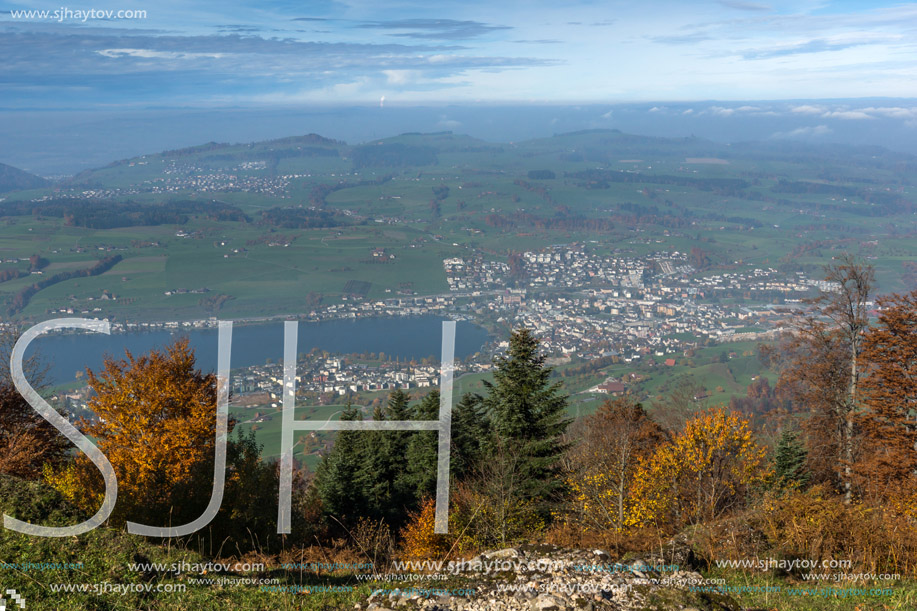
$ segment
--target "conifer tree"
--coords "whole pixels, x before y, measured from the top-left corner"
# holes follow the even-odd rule
[[[323,459],[316,472],[315,487],[326,515],[332,515],[343,521],[349,516],[358,517],[360,513],[366,511],[366,504],[364,496],[357,486],[358,474],[362,470],[364,457],[363,444],[360,436],[368,434],[360,431],[340,431],[337,435],[333,448]],[[349,404],[341,416],[341,420],[362,420],[362,415],[357,408]]]
[[[484,382],[487,393],[483,405],[492,424],[492,434],[488,444],[491,448],[502,445],[517,464],[520,478],[519,491],[523,500],[534,502],[543,516],[547,515],[550,505],[550,498],[562,488],[560,459],[567,446],[560,438],[572,420],[566,417],[567,397],[560,393],[562,382],[550,383],[551,368],[545,365],[545,357],[540,351],[539,341],[529,329],[521,328],[511,334],[507,355],[495,358],[494,382]]]
[[[472,393],[465,393],[453,409],[452,418],[452,446],[450,454],[450,466],[452,475],[461,480],[470,475],[477,463],[482,457],[485,442],[490,433],[490,422],[485,414],[482,396]]]
[[[811,475],[806,466],[807,460],[807,452],[795,431],[785,430],[782,434],[778,443],[774,464],[776,485],[781,488],[793,487],[804,488],[808,485]]]
[[[396,486],[406,497],[410,497],[415,505],[423,496],[431,496],[435,494],[437,475],[438,439],[438,433],[434,431],[423,431],[409,434],[410,438],[407,445],[403,469],[400,477],[396,481]],[[413,419],[428,421],[438,419],[439,411],[440,394],[438,390],[433,390],[412,410]]]

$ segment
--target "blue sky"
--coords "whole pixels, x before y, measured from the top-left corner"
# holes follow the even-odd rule
[[[15,19],[10,11],[61,9],[48,1],[0,1],[0,108],[7,110],[42,109],[243,108],[348,103],[389,106],[438,103],[608,103],[646,101],[825,99],[869,97],[917,98],[917,3],[798,0],[683,0],[546,2],[535,0],[436,2],[425,1],[373,2],[368,0],[208,2],[159,1],[145,3],[103,0],[65,6],[71,10],[146,10],[146,19]],[[799,109],[831,119],[863,120],[896,114],[903,121],[917,121],[917,109],[848,105]],[[732,107],[722,112],[756,112]]]

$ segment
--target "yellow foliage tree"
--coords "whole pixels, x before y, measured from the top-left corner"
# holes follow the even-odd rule
[[[449,553],[453,536],[434,533],[435,519],[435,499],[428,498],[423,501],[419,510],[412,515],[410,520],[401,531],[402,545],[402,557],[406,560],[429,560],[439,558],[443,558]]]
[[[569,525],[598,532],[623,529],[628,512],[634,475],[641,460],[651,456],[657,446],[667,440],[667,436],[660,426],[649,417],[640,404],[628,398],[617,398],[606,402],[596,413],[583,419],[574,434],[581,441],[570,452],[567,462],[567,484],[572,494],[572,502],[566,520]]]
[[[737,413],[721,408],[714,408],[697,414],[687,422],[684,430],[674,440],[659,447],[652,457],[642,461],[635,476],[631,506],[626,522],[630,526],[680,527],[685,524],[713,520],[741,504],[752,486],[763,483],[766,478],[765,450],[755,442],[747,420]]]
[[[216,417],[216,377],[212,374],[205,375],[194,368],[195,358],[186,338],[136,359],[129,351],[123,360],[106,359],[103,370],[97,374],[88,370],[88,383],[95,394],[88,403],[96,418],[82,421],[80,428],[92,438],[111,463],[118,479],[118,496],[116,509],[111,519],[115,523],[122,523],[128,518],[153,524],[180,523],[179,517],[197,517],[202,502],[207,503],[211,483]],[[45,469],[46,480],[77,505],[89,511],[95,511],[102,500],[104,487],[100,473],[82,453],[74,462],[60,470]],[[206,494],[195,494],[195,477],[204,478],[196,484],[205,488]]]

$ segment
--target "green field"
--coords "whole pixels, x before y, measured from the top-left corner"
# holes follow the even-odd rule
[[[710,272],[767,266],[813,271],[842,252],[860,253],[876,266],[880,292],[903,291],[912,280],[903,277],[904,265],[917,257],[913,208],[914,163],[894,154],[812,147],[800,152],[773,144],[728,147],[697,139],[660,139],[596,130],[507,145],[496,145],[449,133],[402,135],[357,148],[311,136],[249,145],[213,146],[145,156],[79,175],[48,190],[7,194],[0,204],[0,268],[28,271],[27,258],[36,254],[51,262],[40,274],[0,282],[0,303],[9,308],[15,295],[33,283],[56,273],[87,268],[104,256],[119,254],[124,260],[101,276],[72,278],[39,290],[14,318],[34,320],[65,310],[122,320],[174,320],[211,316],[258,317],[302,313],[304,308],[341,302],[350,281],[364,287],[366,300],[391,297],[406,289],[421,296],[448,292],[441,259],[474,254],[501,261],[511,253],[569,242],[592,243],[597,251],[621,249],[635,256],[662,251],[687,251],[700,244],[714,263]],[[92,205],[127,205],[130,210],[182,201],[217,202],[247,217],[228,221],[200,211],[164,223],[98,228],[42,208],[38,198],[71,197],[81,202],[88,184],[101,194]],[[274,208],[330,215],[334,226],[280,225],[267,223],[261,213]],[[231,172],[239,180],[255,181],[245,191],[219,184],[204,192],[196,186],[218,174]],[[529,171],[549,169],[555,179],[529,178]],[[727,163],[688,163],[685,158],[721,158]],[[611,220],[610,228],[590,229],[590,221]],[[375,249],[385,249],[384,264],[372,258]],[[168,193],[151,189],[174,183]],[[99,300],[105,290],[116,299]],[[376,148],[390,153],[373,157]]]

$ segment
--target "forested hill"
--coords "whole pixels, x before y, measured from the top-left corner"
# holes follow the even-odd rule
[[[51,181],[8,165],[0,163],[0,193],[46,187],[50,185]]]

